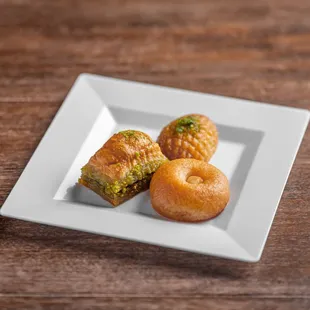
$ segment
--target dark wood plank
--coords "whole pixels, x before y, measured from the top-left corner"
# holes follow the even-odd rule
[[[0,204],[2,205],[17,180],[78,74],[88,72],[134,80],[309,109],[310,87],[310,2],[306,0],[289,0],[251,1],[240,0],[150,1],[137,0],[129,1],[84,1],[0,0]],[[0,309],[103,309],[203,309],[207,307],[214,309],[310,309],[310,233],[309,228],[310,206],[310,130],[308,129],[287,184],[261,261],[255,264],[237,262],[56,228],[0,217]]]
[[[207,309],[218,310],[234,309],[247,310],[249,309],[262,310],[270,309],[275,310],[290,310],[297,306],[300,309],[310,309],[310,299],[293,299],[289,298],[281,299],[267,299],[255,298],[251,299],[245,298],[210,298],[206,299],[198,298],[154,298],[150,297],[138,298],[127,297],[123,298],[116,297],[108,298],[96,297],[98,298],[82,297],[45,297],[38,298],[37,297],[24,297],[12,298],[8,297],[4,298],[0,298],[0,302],[3,306],[2,310],[16,310],[16,308],[26,310],[40,309],[49,310],[73,310],[78,309],[82,310],[97,309],[106,309],[121,310],[125,309],[132,310],[169,310],[173,309],[184,310]]]

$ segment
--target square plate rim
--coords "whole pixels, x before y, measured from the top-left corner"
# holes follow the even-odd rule
[[[250,103],[250,105],[244,105],[243,108],[247,107],[246,110],[252,109],[256,110],[258,106],[270,112],[274,113],[280,110],[284,112],[282,114],[283,120],[280,126],[280,130],[287,120],[289,111],[293,113],[293,121],[298,125],[292,132],[297,133],[298,139],[294,141],[295,135],[291,135],[292,145],[288,146],[293,149],[291,155],[286,158],[286,164],[285,169],[281,169],[282,177],[281,184],[278,184],[278,194],[274,197],[273,202],[274,206],[270,210],[268,225],[265,225],[263,232],[260,232],[261,236],[260,247],[253,252],[245,253],[241,251],[242,255],[236,256],[227,254],[215,253],[216,256],[227,257],[235,259],[254,262],[260,259],[273,219],[287,179],[309,120],[309,111],[301,109],[273,105],[241,99],[227,97],[202,93],[188,90],[177,89],[169,87],[119,79],[91,74],[83,73],[76,80],[46,132],[33,155],[16,184],[7,198],[0,210],[0,214],[4,216],[8,216],[45,224],[65,227],[68,228],[78,229],[80,227],[70,227],[65,224],[61,225],[33,220],[24,215],[18,216],[12,208],[12,210],[8,207],[10,199],[16,190],[16,186],[24,176],[24,172],[28,170],[35,155],[40,149],[42,143],[47,140],[57,123],[64,113],[63,111],[69,106],[68,102],[74,92],[80,87],[81,83],[85,84],[96,92],[91,84],[95,80],[100,80],[100,82],[116,84],[123,83],[129,87],[139,87],[156,89],[159,91],[167,91],[179,93],[186,96],[200,96],[207,97],[212,100],[224,101],[224,104],[233,100],[239,104]],[[90,232],[108,235],[115,237],[171,247],[184,250],[206,254],[215,255],[211,252],[205,251],[195,251],[195,249],[187,249],[187,248],[158,243],[133,237],[127,237],[124,235],[118,235],[117,232],[110,234],[107,232],[98,232],[90,230]],[[265,127],[255,127],[264,131],[267,136],[270,135],[270,140],[274,139],[274,134],[278,136],[280,132],[279,128],[274,132],[268,123]],[[238,237],[239,232],[236,226],[236,221],[229,228],[231,233]],[[267,143],[271,143],[268,140],[264,142],[266,146],[262,148],[266,151]],[[235,247],[241,246],[238,243]],[[255,164],[260,165],[260,161]],[[252,169],[252,167],[248,177],[250,176]],[[45,203],[50,203],[50,201],[45,201]],[[80,229],[86,231],[88,229]],[[117,103],[115,106],[119,106]],[[263,140],[266,140],[265,136]]]

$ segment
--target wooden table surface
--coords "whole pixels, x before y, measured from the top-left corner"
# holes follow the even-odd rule
[[[245,0],[145,1],[84,1],[0,0],[0,205],[2,205],[60,106],[67,92],[79,73],[86,72],[260,101],[306,109],[310,109],[310,0],[272,0],[250,1]],[[310,130],[307,130],[279,206],[261,261],[255,264],[244,263],[179,251],[4,218],[0,218],[0,309],[235,309],[310,309]]]

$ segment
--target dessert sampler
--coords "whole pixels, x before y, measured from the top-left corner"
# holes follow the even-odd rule
[[[221,213],[228,203],[230,194],[228,181],[226,177],[219,169],[208,163],[217,148],[218,140],[218,133],[215,125],[208,117],[198,114],[191,114],[176,119],[163,128],[156,143],[146,134],[140,131],[132,130],[126,130],[115,134],[90,158],[87,164],[82,167],[82,172],[78,182],[87,187],[115,206],[128,200],[141,192],[150,188],[151,204],[155,211],[164,217],[172,220],[186,222],[196,222],[210,219]]]

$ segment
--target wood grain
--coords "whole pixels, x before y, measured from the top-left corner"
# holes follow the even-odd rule
[[[132,298],[126,297],[122,298],[118,297],[109,298],[95,297],[97,298],[85,297],[57,298],[49,297],[34,298],[26,297],[14,298],[7,297],[3,303],[4,309],[9,310],[22,309],[26,310],[41,309],[40,306],[47,310],[68,309],[72,310],[79,309],[112,309],[121,310],[125,309],[132,310],[143,310],[147,309],[154,310],[166,310],[177,309],[182,310],[205,309],[221,310],[232,309],[237,309],[246,310],[251,309],[264,310],[268,309],[279,310],[291,310],[294,306],[300,309],[309,309],[310,305],[310,301],[305,299],[276,299],[244,298],[240,297],[236,298],[194,298],[190,299],[186,298]]]
[[[302,108],[310,109],[310,2],[306,0],[274,0],[248,1],[244,0],[146,1],[141,0],[123,1],[82,1],[0,0],[0,201],[2,205],[24,168],[63,100],[68,90],[79,73],[87,72],[164,85]],[[284,193],[261,260],[258,264],[248,264],[67,230],[0,217],[0,309],[238,309],[310,309],[310,303],[310,131],[307,130]]]

